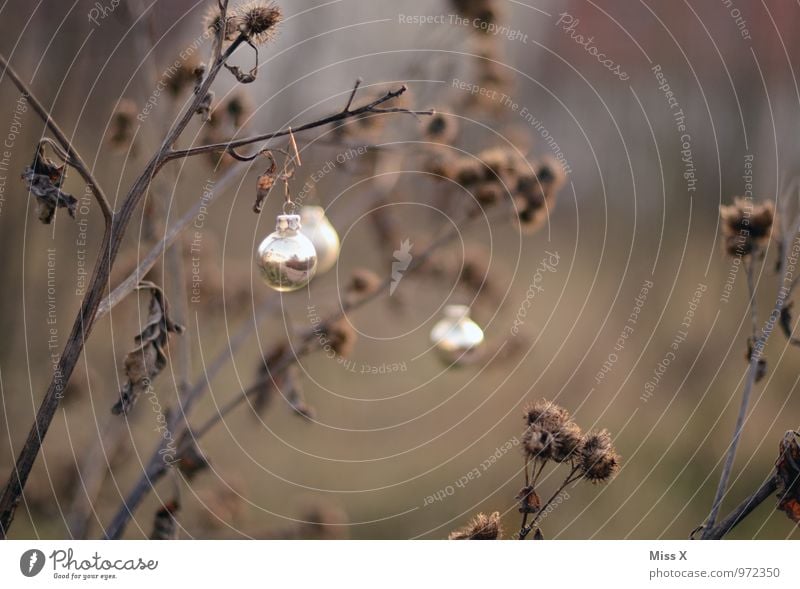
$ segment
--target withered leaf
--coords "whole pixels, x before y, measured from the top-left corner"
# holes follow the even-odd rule
[[[127,414],[142,392],[150,388],[152,381],[168,363],[165,351],[170,333],[183,333],[184,327],[171,321],[168,315],[168,305],[163,291],[155,283],[143,282],[137,287],[150,289],[151,297],[147,322],[141,332],[135,339],[137,345],[125,358],[125,370],[127,379],[119,393],[120,399],[111,410],[115,414]]]
[[[206,455],[198,446],[194,437],[188,430],[182,437],[178,447],[177,464],[180,471],[185,476],[187,480],[191,480],[199,473],[205,470],[209,467],[209,461]]]
[[[256,187],[256,200],[253,207],[254,213],[260,213],[263,207],[264,202],[267,197],[277,178],[276,173],[277,166],[275,161],[271,154],[267,154],[271,162],[270,167],[266,170],[258,177]]]
[[[59,166],[55,165],[52,161],[45,157],[43,145],[40,144],[37,150],[31,165],[24,170],[21,177],[26,183],[30,191],[37,199],[37,213],[39,220],[46,224],[51,224],[57,208],[66,208],[70,216],[74,218],[78,199],[60,189],[66,176],[66,164]]]
[[[172,499],[156,512],[154,519],[154,524],[150,539],[155,540],[176,540],[178,536],[178,528],[176,516],[180,508],[178,501],[176,499]]]
[[[239,67],[235,66],[230,66],[226,64],[225,68],[226,67],[236,79],[239,82],[243,84],[248,84],[254,82],[256,79],[256,74],[257,70],[253,69],[248,73],[243,72]]]
[[[535,513],[541,508],[541,501],[538,495],[534,490],[532,486],[527,486],[522,488],[516,497],[520,502],[519,512],[523,513]]]
[[[780,454],[776,464],[776,471],[778,482],[778,509],[783,510],[792,521],[800,524],[800,447],[797,440],[798,434],[793,431],[787,431],[779,446]]]

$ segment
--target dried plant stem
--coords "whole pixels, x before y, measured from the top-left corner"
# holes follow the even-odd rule
[[[529,535],[531,531],[535,529],[544,512],[568,485],[574,482],[580,478],[580,475],[576,476],[579,470],[579,466],[574,466],[562,483],[537,512],[533,520],[529,526],[526,526],[527,517],[524,516],[518,539],[523,540]]]
[[[99,184],[87,167],[84,161],[63,132],[51,116],[49,112],[40,102],[7,61],[4,55],[0,53],[0,66],[24,96],[33,109],[40,117],[69,157],[69,164],[77,170],[94,195],[103,214],[106,225],[111,225],[113,213],[108,200]]]
[[[732,471],[736,453],[746,418],[761,355],[761,351],[766,343],[769,333],[762,333],[756,336],[758,323],[753,274],[755,265],[752,259],[746,268],[749,302],[753,326],[753,350],[749,363],[743,392],[733,436],[728,448],[723,468],[709,515],[707,519],[702,537],[707,540],[707,533],[714,525],[727,489]]]
[[[355,300],[348,301],[336,312],[314,329],[309,329],[300,336],[300,345],[294,354],[285,354],[271,371],[235,396],[216,413],[200,426],[191,430],[193,440],[200,439],[218,424],[231,412],[259,390],[270,379],[274,379],[300,358],[314,350],[312,343],[317,332],[324,329],[347,313],[356,309],[375,299],[391,286],[391,277],[387,277],[373,293]],[[168,470],[169,466],[160,458],[161,445],[154,452],[145,470],[107,528],[104,536],[108,539],[120,539],[128,522],[146,495]],[[475,209],[464,217],[463,221],[455,224],[454,228],[429,245],[427,249],[414,259],[407,270],[407,274],[425,263],[436,250],[458,236],[466,223],[479,217],[480,209]],[[211,374],[196,384],[189,393],[188,402],[192,402],[205,390]],[[219,367],[233,354],[225,350],[212,365]],[[181,413],[186,420],[191,405],[183,406]]]
[[[210,88],[223,63],[244,40],[240,35],[226,50],[210,70],[191,103],[177,123],[171,128],[161,146],[132,186],[119,210],[111,215],[111,222],[106,224],[102,245],[81,307],[28,436],[0,499],[0,539],[6,538],[25,485],[41,448],[42,442],[54,417],[64,390],[95,322],[100,303],[107,286],[113,264],[119,251],[126,229],[135,210],[164,161],[164,157],[186,127]]]
[[[240,34],[217,58],[183,114],[168,132],[160,147],[130,189],[118,211],[111,213],[92,277],[85,297],[52,379],[10,478],[0,497],[0,539],[5,538],[29,475],[41,447],[42,441],[58,407],[61,394],[69,379],[104,302],[102,313],[106,313],[136,286],[140,277],[139,270],[115,290],[106,301],[102,301],[121,242],[134,211],[162,166],[169,161],[202,153],[227,150],[235,147],[297,133],[367,113],[403,112],[413,114],[432,114],[433,110],[419,112],[395,108],[376,108],[381,104],[406,92],[405,86],[353,111],[349,107],[338,113],[301,126],[226,143],[185,150],[173,150],[173,146],[207,95],[214,80],[225,62],[247,38]],[[154,250],[161,250],[153,256],[148,255],[146,263],[154,264],[160,254],[188,223],[170,232]],[[219,30],[218,41],[221,47],[224,30]],[[67,143],[64,147],[68,152],[73,148]],[[87,180],[97,190],[96,182]],[[2,64],[10,71],[4,58]]]
[[[776,475],[772,475],[751,495],[747,498],[738,506],[722,521],[718,525],[704,531],[703,539],[710,539],[714,540],[722,538],[730,532],[746,517],[762,503],[773,495],[777,489],[778,481]]]

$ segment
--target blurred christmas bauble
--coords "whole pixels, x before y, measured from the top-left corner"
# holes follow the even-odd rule
[[[474,360],[484,339],[483,330],[469,317],[470,309],[465,305],[448,305],[443,310],[444,317],[433,328],[431,332],[431,340],[440,356],[449,363],[464,364]]]
[[[300,216],[293,214],[284,214],[277,217],[276,230],[261,242],[256,253],[256,260],[263,281],[269,286],[277,291],[284,292],[294,291],[307,285],[314,275],[317,267],[317,256],[314,246],[310,240],[300,232],[301,227]]]
[[[300,212],[302,226],[301,233],[310,239],[317,253],[317,273],[325,273],[335,265],[339,255],[340,247],[340,242],[338,234],[328,219],[323,208],[318,206],[303,206]]]

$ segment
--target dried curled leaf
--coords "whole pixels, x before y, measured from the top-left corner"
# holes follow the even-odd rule
[[[30,191],[37,199],[37,213],[39,220],[46,224],[51,224],[57,208],[66,208],[70,216],[74,219],[78,199],[60,189],[66,176],[66,163],[60,166],[56,165],[44,155],[44,146],[40,143],[31,165],[24,170],[21,177],[26,183]]]
[[[186,432],[181,440],[177,457],[177,462],[180,472],[185,476],[187,480],[191,480],[199,473],[205,470],[209,467],[209,461],[206,455],[198,446],[194,437],[190,432]]]
[[[247,73],[243,72],[239,67],[235,66],[230,66],[226,64],[225,66],[231,73],[235,77],[237,81],[243,84],[248,84],[254,82],[256,79],[257,70],[253,69]]]
[[[141,332],[135,339],[137,346],[125,357],[125,370],[127,379],[119,393],[120,399],[111,410],[115,414],[127,414],[142,392],[150,388],[152,381],[168,363],[165,351],[170,333],[182,333],[185,328],[169,319],[167,302],[162,289],[150,282],[142,282],[138,288],[147,288],[152,292],[147,322]]]
[[[178,527],[176,515],[180,508],[178,501],[175,499],[169,501],[160,509],[155,513],[153,530],[149,539],[156,540],[176,540],[178,536]]]
[[[778,509],[783,510],[793,522],[800,524],[800,447],[797,440],[798,436],[797,432],[787,431],[779,445],[780,454],[776,464],[776,471],[778,482]]]
[[[263,207],[263,204],[267,197],[277,178],[276,170],[277,168],[276,163],[271,153],[266,153],[267,157],[269,158],[271,163],[269,168],[262,173],[257,179],[256,192],[256,200],[253,207],[253,211],[256,213],[260,213]]]
[[[520,503],[519,509],[520,513],[537,513],[541,507],[541,500],[532,486],[526,486],[521,489],[516,498]]]

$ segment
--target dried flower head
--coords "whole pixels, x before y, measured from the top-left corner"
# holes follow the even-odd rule
[[[223,21],[218,2],[213,0],[207,11],[204,18],[204,26],[210,31],[215,34],[224,28],[224,40],[231,41],[235,38],[237,31],[235,15],[234,17],[229,9],[224,23]]]
[[[113,114],[110,123],[109,143],[111,147],[118,150],[126,148],[132,140],[135,128],[135,123],[137,111],[136,105],[131,99],[121,99]]]
[[[497,21],[500,9],[497,0],[451,0],[452,7],[465,18],[471,21],[476,20],[487,23],[492,23]],[[488,27],[475,27],[475,32],[481,32],[485,34],[488,32]]]
[[[584,477],[594,483],[605,482],[612,478],[619,468],[620,457],[616,452],[612,444],[611,437],[608,431],[604,429],[598,432],[590,432],[584,437],[580,451],[579,466]]]
[[[576,459],[580,451],[583,441],[583,436],[580,427],[572,421],[568,421],[555,431],[554,436],[552,458],[555,461],[561,463]]]
[[[736,196],[732,205],[723,205],[719,207],[722,224],[723,246],[726,252],[732,256],[745,256],[766,245],[771,236],[775,216],[774,203],[770,201],[755,203],[748,199]]]
[[[320,339],[323,346],[329,345],[336,355],[346,358],[351,355],[357,339],[357,333],[350,323],[343,317],[321,329],[321,335],[325,337]]]
[[[352,273],[347,288],[347,292],[360,296],[371,295],[377,291],[381,284],[381,280],[375,273],[368,269],[364,268],[355,268]]]
[[[224,105],[224,111],[233,126],[237,128],[241,127],[249,116],[252,110],[252,106],[247,96],[243,93],[236,93],[227,100]]]
[[[479,513],[471,522],[461,529],[451,532],[449,536],[449,540],[497,540],[502,538],[502,530],[499,512],[495,512],[490,515]]]
[[[424,135],[427,140],[438,143],[447,144],[451,144],[455,139],[459,131],[459,127],[455,118],[447,116],[441,113],[435,113],[429,120],[425,128]]]
[[[532,423],[525,431],[522,438],[523,448],[528,457],[533,460],[545,461],[553,458],[555,449],[555,438],[550,429],[545,427],[538,423]]]
[[[196,72],[198,65],[193,62],[182,62],[178,68],[170,75],[166,81],[166,85],[170,95],[174,98],[178,96],[185,90],[193,86],[196,80]]]
[[[559,162],[553,159],[548,159],[535,167],[535,172],[522,174],[517,180],[516,187],[515,203],[520,228],[527,233],[533,232],[543,224],[554,205],[557,193],[565,182],[565,171]]]
[[[272,40],[282,19],[282,11],[278,6],[270,2],[256,0],[236,9],[235,14],[235,20],[238,30],[250,40],[254,45],[260,45]]]
[[[527,406],[524,410],[525,421],[527,425],[538,424],[549,429],[550,431],[554,431],[561,427],[569,421],[569,414],[567,410],[560,406],[545,399],[542,399]]]

